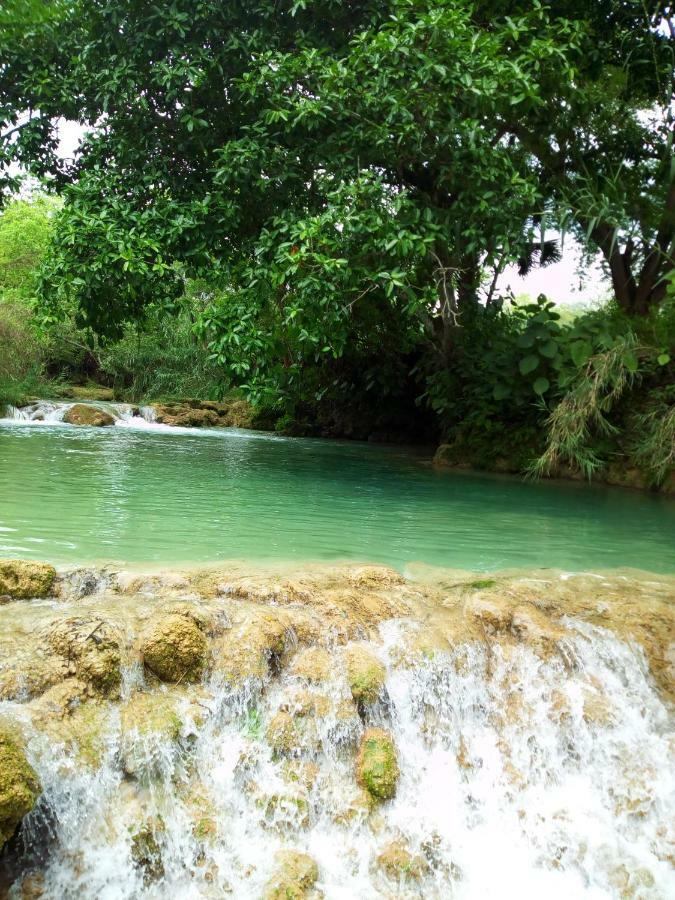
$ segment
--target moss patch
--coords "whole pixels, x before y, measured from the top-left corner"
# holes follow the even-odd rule
[[[193,682],[199,680],[206,666],[208,647],[205,635],[192,617],[174,613],[162,617],[150,624],[141,638],[141,651],[145,665],[154,674],[164,682]]]
[[[296,851],[280,851],[275,855],[276,871],[267,886],[264,895],[264,900],[302,900],[307,897],[318,879],[319,873],[317,864],[309,855]]]
[[[393,798],[395,794],[400,773],[395,745],[391,736],[386,730],[376,728],[367,729],[361,740],[356,765],[357,782],[363,787],[374,797],[380,800],[387,800]]]
[[[40,792],[40,784],[36,774],[28,762],[19,744],[6,733],[0,731],[0,849],[10,837],[11,837],[22,820],[34,807]]]
[[[0,560],[0,597],[7,596],[13,599],[23,599],[42,598],[48,596],[53,586],[56,576],[56,571],[54,567],[48,564],[19,560]]]
[[[76,403],[64,414],[63,421],[72,425],[101,427],[114,425],[114,417],[108,413],[95,407],[84,404]]]
[[[378,699],[384,687],[386,672],[384,665],[366,648],[357,645],[353,645],[346,648],[345,659],[348,679],[352,696],[357,703],[372,704]]]

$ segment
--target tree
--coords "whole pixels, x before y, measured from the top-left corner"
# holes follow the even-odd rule
[[[628,315],[646,315],[653,306],[658,306],[666,296],[669,274],[675,266],[675,169],[673,162],[675,67],[675,28],[672,3],[627,3],[610,1],[591,4],[564,3],[555,5],[558,15],[582,15],[586,20],[589,55],[575,77],[571,91],[560,94],[556,114],[542,116],[538,109],[527,120],[512,126],[513,133],[533,154],[563,227],[571,227],[591,251],[601,250],[617,302]]]
[[[672,88],[672,34],[654,27],[671,11],[664,4],[648,16],[641,2],[482,3],[465,0],[339,0],[258,0],[252,3],[176,0],[162,7],[135,0],[62,0],[53,15],[32,18],[2,42],[0,109],[13,133],[5,142],[4,159],[20,161],[63,191],[66,202],[45,276],[45,297],[75,296],[89,322],[100,332],[114,333],[161,297],[172,303],[186,274],[208,274],[226,287],[202,322],[215,354],[237,378],[253,386],[297,380],[309,364],[332,368],[348,347],[361,346],[365,355],[391,340],[429,354],[443,368],[455,352],[454,332],[478,301],[485,278],[511,260],[531,258],[539,227],[560,222],[576,229],[605,252],[620,303],[638,313],[660,300],[662,274],[672,263],[669,92]],[[90,129],[76,165],[55,158],[53,122],[57,115],[79,120]],[[663,127],[649,127],[643,110],[661,110]],[[18,120],[25,109],[36,111],[25,125]]]
[[[46,252],[51,236],[53,219],[59,205],[53,198],[39,196],[29,200],[17,200],[9,204],[0,214],[0,300],[32,300],[37,272]]]

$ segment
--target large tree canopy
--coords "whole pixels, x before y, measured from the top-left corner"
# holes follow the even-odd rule
[[[452,352],[454,328],[507,262],[551,257],[541,235],[548,224],[572,229],[604,254],[618,301],[629,312],[644,313],[664,295],[664,276],[673,266],[675,199],[672,159],[673,41],[670,4],[611,0],[546,3],[463,0],[314,0],[265,0],[221,3],[187,0],[156,4],[134,0],[10,0],[5,9],[0,46],[0,116],[4,121],[0,163],[18,162],[64,191],[66,203],[45,277],[46,298],[75,297],[90,324],[104,334],[141,315],[148,304],[175,297],[186,274],[208,274],[226,288],[203,321],[214,351],[238,379],[252,383],[297,376],[306,360],[333,360],[360,346],[365,354],[426,344],[441,366]],[[60,161],[55,153],[57,116],[77,120],[88,128],[78,161]]]

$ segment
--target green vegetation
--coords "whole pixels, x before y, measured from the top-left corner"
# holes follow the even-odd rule
[[[0,402],[17,404],[29,396],[58,397],[72,383],[79,385],[93,381],[111,387],[118,398],[132,400],[196,397],[220,399],[229,387],[222,370],[211,359],[195,333],[194,323],[209,294],[203,284],[190,283],[173,308],[168,310],[155,306],[149,307],[143,320],[127,325],[118,341],[104,341],[81,321],[75,303],[64,304],[59,310],[46,309],[37,302],[36,290],[39,271],[53,233],[56,213],[61,205],[40,193],[30,199],[12,201],[0,214]]]
[[[363,0],[347,4],[333,0],[266,0],[244,5],[176,0],[167,8],[131,0],[62,0],[48,5],[10,0],[2,11],[0,102],[0,190],[16,188],[15,164],[22,166],[62,198],[51,231],[38,282],[40,337],[26,326],[24,308],[7,320],[5,346],[26,340],[21,371],[5,371],[5,397],[40,375],[96,377],[128,396],[219,396],[231,386],[241,388],[283,431],[444,441],[446,461],[546,474],[574,471],[589,477],[616,464],[638,467],[655,486],[669,479],[673,461],[675,178],[672,156],[675,27],[670,4],[617,0],[549,4],[466,0]],[[590,258],[600,253],[614,294],[606,308],[564,319],[546,298],[517,303],[497,290],[500,274],[514,262],[525,272],[560,258],[555,232],[574,234]],[[62,160],[55,151],[57,118],[77,120],[87,128],[77,160]],[[25,288],[5,282],[3,292]]]

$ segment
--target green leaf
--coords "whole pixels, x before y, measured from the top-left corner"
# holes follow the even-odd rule
[[[525,349],[532,347],[534,343],[534,335],[530,332],[526,332],[519,335],[517,339],[517,343],[518,347]]]
[[[638,359],[636,355],[631,351],[626,353],[624,359],[625,365],[629,372],[634,373],[638,371],[639,365]]]
[[[546,357],[551,359],[557,355],[558,351],[558,346],[556,342],[551,339],[542,345],[538,348],[538,352],[542,355]]]
[[[665,366],[670,362],[671,358],[668,353],[664,352],[664,353],[659,354],[657,358],[657,362],[659,366]]]
[[[526,375],[535,370],[539,364],[539,356],[532,354],[520,359],[519,368],[521,374]]]
[[[571,343],[570,350],[572,360],[575,366],[579,368],[583,367],[589,360],[593,352],[591,344],[585,340],[581,340]]]
[[[507,398],[511,395],[511,390],[509,386],[501,383],[499,383],[494,386],[493,391],[493,396],[495,400],[503,400]]]
[[[541,396],[549,390],[550,386],[549,380],[544,377],[540,377],[534,381],[533,388],[535,393]]]

